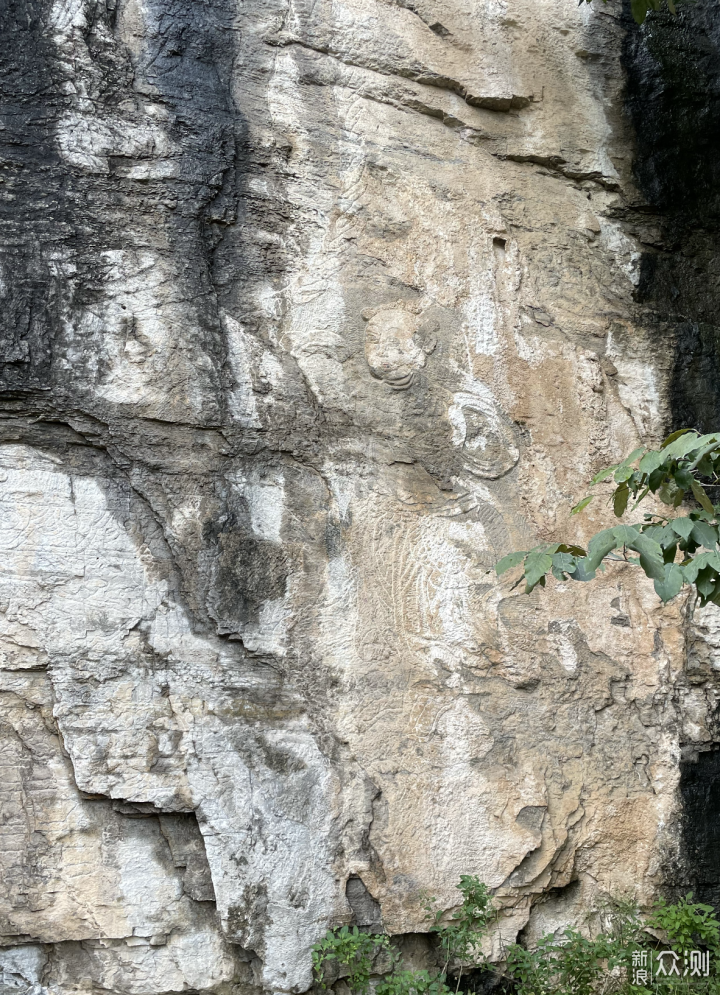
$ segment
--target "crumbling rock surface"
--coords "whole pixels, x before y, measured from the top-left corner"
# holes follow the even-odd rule
[[[719,640],[716,614],[659,604],[650,584],[620,565],[591,585],[554,585],[527,598],[490,571],[502,553],[568,534],[580,540],[609,520],[601,500],[578,523],[567,515],[586,478],[639,443],[656,442],[678,414],[677,367],[696,321],[713,371],[712,296],[696,273],[673,314],[662,312],[662,265],[682,255],[662,197],[647,179],[653,144],[635,136],[641,95],[624,115],[623,39],[632,26],[616,5],[597,11],[570,3],[349,0],[7,0],[1,5],[0,364],[0,757],[0,992],[22,995],[304,992],[312,985],[310,947],[329,927],[352,921],[400,935],[409,956],[426,957],[424,894],[451,908],[460,873],[478,874],[495,892],[504,940],[581,921],[598,893],[634,889],[641,901],[687,877],[688,854],[709,836],[689,825],[709,761],[680,789],[681,769],[713,753]],[[646,70],[648,30],[624,52],[630,81]],[[715,384],[704,388],[703,417],[713,418]]]

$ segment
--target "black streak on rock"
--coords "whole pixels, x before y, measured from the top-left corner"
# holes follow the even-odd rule
[[[684,7],[678,16],[652,15],[641,30],[631,25],[626,36],[623,59],[627,73],[626,108],[636,132],[635,177],[652,213],[657,213],[664,243],[643,253],[637,297],[646,321],[657,326],[657,348],[674,352],[671,400],[672,428],[691,425],[704,432],[716,429],[720,420],[720,330],[717,323],[720,304],[720,45],[720,17],[715,3],[704,0]]]
[[[680,787],[684,809],[683,830],[684,858],[687,869],[687,880],[694,893],[695,900],[709,903],[720,909],[720,748],[711,751],[700,753],[697,760],[682,762]]]
[[[671,429],[690,426],[707,433],[720,427],[720,9],[710,0],[684,6],[678,16],[652,14],[642,29],[629,24],[623,53],[627,77],[627,110],[636,131],[635,177],[647,203],[646,211],[658,223],[663,239],[644,252],[636,297],[639,307],[639,323],[650,328],[653,347],[671,355],[670,395]],[[720,750],[714,749],[681,764],[680,794],[683,806],[679,859],[666,868],[668,885],[676,896],[692,888],[696,897],[720,907]]]

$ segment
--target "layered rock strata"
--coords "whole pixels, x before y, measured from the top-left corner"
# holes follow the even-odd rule
[[[0,216],[0,543],[1,787],[0,992],[31,995],[295,992],[312,986],[310,948],[329,927],[352,921],[386,929],[422,953],[425,893],[452,908],[460,873],[479,874],[504,910],[495,944],[581,921],[598,895],[633,889],[642,902],[688,874],[688,846],[706,846],[682,818],[715,741],[717,622],[711,611],[686,623],[687,605],[661,607],[649,583],[619,566],[591,585],[556,585],[527,597],[489,572],[500,555],[545,539],[587,536],[610,517],[598,500],[579,525],[567,512],[591,474],[642,442],[657,442],[677,413],[678,343],[692,303],[658,314],[662,263],[680,250],[668,241],[661,199],[633,175],[638,110],[625,114],[622,48],[631,24],[613,4],[597,11],[565,1],[247,0],[7,0],[0,8],[2,93]],[[644,32],[624,53],[632,80],[650,58]]]

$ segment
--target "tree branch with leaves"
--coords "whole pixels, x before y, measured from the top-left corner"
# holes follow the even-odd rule
[[[701,605],[711,602],[720,605],[720,504],[714,505],[707,491],[720,485],[720,433],[699,436],[694,430],[682,429],[669,435],[658,450],[637,447],[625,460],[601,471],[591,480],[591,488],[612,477],[615,484],[611,497],[615,517],[622,518],[632,500],[631,514],[651,494],[669,508],[667,514],[645,513],[641,522],[605,529],[593,536],[585,548],[571,543],[547,543],[503,557],[495,567],[498,575],[522,565],[523,573],[514,586],[524,581],[526,594],[538,586],[544,587],[549,573],[559,580],[591,581],[608,563],[619,562],[638,566],[653,582],[657,593],[664,603],[677,596],[686,584],[695,588]],[[694,499],[698,506],[686,515],[674,515],[671,509],[678,509],[686,498]],[[594,499],[591,493],[571,509],[573,514],[580,513]]]

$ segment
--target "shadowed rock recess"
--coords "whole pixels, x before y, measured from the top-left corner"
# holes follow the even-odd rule
[[[310,949],[329,927],[348,922],[393,933],[413,963],[431,959],[422,904],[428,892],[450,909],[460,873],[479,874],[504,910],[495,944],[581,922],[598,894],[634,889],[641,901],[693,881],[715,897],[720,873],[713,860],[720,610],[660,605],[649,582],[620,565],[591,585],[553,584],[527,598],[488,571],[504,552],[561,536],[581,540],[610,521],[604,502],[569,520],[585,479],[641,442],[656,443],[673,421],[717,428],[718,397],[718,7],[703,0],[675,20],[651,17],[640,32],[613,2],[596,11],[564,0],[415,0],[5,0],[0,5],[0,710],[0,992],[21,995],[305,992],[312,984]]]
[[[627,73],[626,107],[636,133],[635,175],[646,202],[641,209],[657,228],[654,239],[645,239],[636,298],[648,354],[656,353],[668,406],[667,422],[670,427],[692,426],[711,432],[720,424],[720,122],[720,18],[710,3],[687,6],[678,19],[665,15],[651,18],[642,32],[626,33],[623,63]],[[716,612],[698,611],[687,627],[687,680],[705,694],[709,735],[687,732],[680,737],[681,761],[682,835],[667,870],[667,883],[678,893],[692,887],[697,898],[720,908],[720,853],[717,828],[720,824],[718,694],[720,634]],[[629,212],[629,229],[645,227]]]

